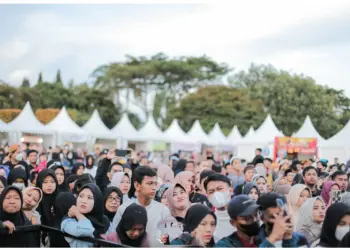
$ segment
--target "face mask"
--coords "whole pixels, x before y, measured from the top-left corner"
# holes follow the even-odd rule
[[[348,226],[337,226],[335,234],[336,239],[339,241],[341,241],[344,237],[350,230],[350,227]]]
[[[224,192],[216,192],[211,196],[209,198],[209,202],[216,208],[221,208],[226,206],[229,201],[231,197],[230,192],[228,191]]]
[[[258,235],[260,231],[260,228],[259,221],[256,221],[251,224],[247,225],[238,224],[241,229],[242,233],[243,233],[248,236],[250,237]]]
[[[21,153],[18,153],[16,157],[17,162],[18,161],[22,161],[23,158]]]
[[[15,186],[21,190],[21,191],[25,188],[25,184],[23,183],[13,183],[13,186]]]

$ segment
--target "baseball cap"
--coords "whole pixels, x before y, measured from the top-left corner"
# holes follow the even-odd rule
[[[108,154],[109,150],[108,149],[104,149],[101,151],[99,156],[105,155]]]
[[[278,206],[276,200],[277,199],[281,199],[285,202],[286,202],[285,197],[278,194],[274,192],[270,192],[272,193],[267,193],[262,195],[258,198],[257,203],[261,210],[265,210],[272,207],[276,207]]]
[[[238,216],[248,216],[252,214],[252,213],[260,206],[256,204],[256,201],[251,198],[247,195],[237,195],[232,198],[228,205],[228,213],[231,219],[233,219],[237,217]]]

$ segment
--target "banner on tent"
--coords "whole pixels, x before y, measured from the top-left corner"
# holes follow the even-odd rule
[[[317,138],[308,138],[288,137],[276,137],[275,140],[275,157],[280,157],[280,155],[294,154],[309,155],[317,155]]]
[[[171,146],[171,152],[177,152],[181,150],[181,151],[196,152],[201,152],[201,144],[189,144],[177,143],[173,143],[169,146]]]

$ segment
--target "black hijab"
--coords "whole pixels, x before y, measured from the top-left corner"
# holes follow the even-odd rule
[[[181,172],[185,170],[187,162],[188,161],[184,159],[180,159],[177,163],[175,167],[174,169],[173,167],[174,174],[176,175]]]
[[[7,180],[4,176],[0,176],[0,183],[1,181],[4,186],[4,188],[6,188],[8,184],[7,185]]]
[[[21,209],[23,206],[23,198],[22,193],[17,187],[13,186],[7,186],[1,194],[0,197],[0,205],[1,203],[0,210],[0,221],[7,221],[7,220],[11,222],[16,226],[22,226],[26,224],[27,224],[28,220],[24,219],[26,218],[22,210],[19,211],[14,214],[10,214],[4,211],[3,208],[3,203],[5,199],[6,194],[10,191],[12,190],[16,191],[19,195],[21,200]]]
[[[64,176],[64,180],[62,184],[58,184],[58,191],[59,193],[63,192],[67,192],[68,190],[68,186],[66,178],[66,173],[64,167],[61,165],[56,165],[58,166],[54,166],[51,168],[55,173],[56,169],[62,169]]]
[[[350,206],[344,203],[335,203],[330,206],[327,210],[324,222],[323,223],[320,239],[320,241],[319,245],[323,247],[331,248],[334,247],[338,247],[340,241],[337,240],[335,236],[335,232],[338,225],[342,217],[348,214],[350,214]]]
[[[110,222],[108,218],[104,215],[104,206],[105,206],[103,202],[104,201],[102,193],[99,188],[96,184],[89,183],[89,184],[84,185],[79,192],[79,193],[83,190],[87,188],[91,190],[93,194],[94,198],[94,205],[92,211],[87,214],[84,214],[90,221],[95,229],[94,234],[95,238],[100,238],[100,234],[105,234],[109,228],[110,224]]]
[[[87,157],[86,155],[86,163],[85,164],[87,169],[92,169],[94,165],[94,159],[92,155],[88,155]],[[93,164],[89,165],[89,159],[93,160],[92,161],[92,163]]]
[[[110,212],[108,209],[107,211],[106,204],[107,200],[110,194],[114,192],[117,193],[118,196],[120,200],[120,205],[122,205],[123,199],[123,195],[119,188],[111,186],[111,187],[106,188],[104,191],[104,213],[108,218],[111,222],[112,222],[116,213],[117,212]]]
[[[28,182],[28,180],[26,172],[22,167],[16,167],[18,168],[14,168],[11,170],[7,180],[9,186],[16,182],[16,179],[20,178],[24,180],[24,183],[27,188]]]
[[[90,183],[95,184],[95,180],[90,174],[86,173],[77,177],[77,179],[74,187],[73,192],[77,194],[81,188],[85,185]]]
[[[75,163],[73,166],[71,173],[72,174],[77,174],[77,172],[81,166],[83,166],[85,170],[85,167],[83,163]]]
[[[148,222],[147,216],[147,212],[145,208],[135,203],[133,203],[126,208],[124,212],[116,230],[116,232],[122,244],[133,247],[140,247],[143,240],[146,235],[147,235],[146,230],[147,220]],[[144,227],[144,231],[142,235],[140,235],[138,239],[134,240],[130,239],[127,234],[126,232],[132,229],[134,225],[143,225]]]
[[[43,192],[43,196],[42,200],[37,209],[37,210],[40,214],[42,216],[42,220],[41,220],[43,225],[52,226],[54,226],[54,216],[55,218],[54,209],[56,197],[58,193],[58,184],[54,171],[51,169],[44,169],[38,174],[37,181],[37,187],[41,189],[45,178],[48,176],[52,177],[56,183],[56,187],[55,191],[51,194],[47,194]]]

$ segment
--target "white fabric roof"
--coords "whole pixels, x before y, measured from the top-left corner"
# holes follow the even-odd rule
[[[145,125],[139,130],[139,135],[138,133],[139,140],[144,141],[166,141],[166,138],[164,134],[158,126],[157,126],[153,117],[153,115],[150,115]]]
[[[69,115],[65,107],[64,105],[56,117],[50,122],[46,125],[46,127],[57,132],[64,134],[74,134],[87,135],[87,133],[72,120]]]
[[[348,137],[349,139],[350,137],[350,119],[347,124],[343,127],[344,128],[332,137],[327,140],[322,142],[320,145],[322,147],[340,147],[338,148],[345,147],[349,147]]]
[[[97,109],[95,109],[92,115],[88,121],[86,122],[82,128],[88,133],[91,135],[96,138],[111,139],[111,140],[115,139],[112,132],[111,131],[103,122],[101,118]]]
[[[313,124],[309,116],[307,116],[303,124],[299,130],[294,134],[293,133],[293,137],[298,137],[311,138],[309,137],[317,138],[318,140],[318,142],[320,142],[324,141],[324,138],[318,133]]]
[[[19,132],[38,134],[53,134],[53,130],[47,127],[38,120],[35,115],[29,102],[27,102],[24,107],[23,109],[17,117],[9,123],[7,125],[10,131]]]
[[[223,133],[221,129],[219,124],[217,123],[216,122],[213,128],[209,133],[208,138],[209,136],[209,140],[212,145],[226,145],[230,144],[227,140],[226,136]]]
[[[172,142],[187,143],[193,143],[193,141],[182,129],[179,124],[177,119],[174,119],[171,124],[164,132],[164,134],[168,141]]]
[[[255,132],[253,136],[245,137],[244,142],[247,143],[268,143],[272,141],[273,141],[276,136],[284,136],[282,132],[277,128],[270,115],[269,113],[265,120],[261,125]]]
[[[197,120],[196,120],[189,131],[187,133],[190,138],[196,142],[207,144],[209,143],[209,138],[207,134],[206,134],[201,126],[199,121]]]
[[[132,124],[129,119],[127,113],[124,113],[118,123],[112,128],[111,132],[112,132],[114,137],[121,137],[127,140],[137,140],[139,139],[138,136],[139,133]]]
[[[244,139],[252,137],[255,133],[255,131],[253,127],[251,126],[248,131],[244,137]]]
[[[230,144],[235,144],[241,141],[242,140],[242,136],[236,125],[235,125],[232,130],[230,134],[228,135],[227,140],[228,140]]]
[[[8,124],[3,121],[0,119],[0,132],[9,132],[10,130]]]

